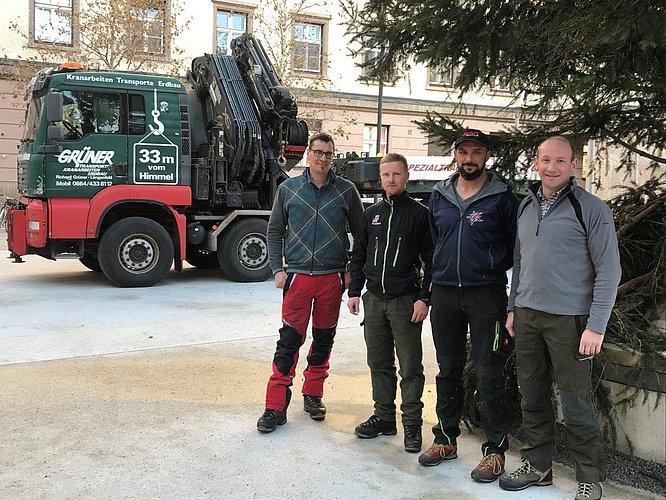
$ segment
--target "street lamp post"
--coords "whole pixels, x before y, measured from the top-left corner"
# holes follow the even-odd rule
[[[376,138],[376,156],[381,152],[382,118],[383,96],[383,83],[380,79],[378,93],[377,119]]]

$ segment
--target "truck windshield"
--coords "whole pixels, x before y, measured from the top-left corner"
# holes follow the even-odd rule
[[[34,141],[36,133],[40,120],[43,108],[44,96],[34,99],[30,102],[26,111],[24,131],[22,141]]]

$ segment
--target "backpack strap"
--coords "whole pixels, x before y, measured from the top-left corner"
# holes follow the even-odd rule
[[[588,236],[586,225],[583,219],[581,203],[579,201],[575,196],[573,192],[569,191],[567,194],[567,197],[572,206],[576,216],[581,226],[586,237]]]
[[[517,219],[519,219],[522,215],[526,208],[531,204],[533,200],[529,195],[520,207],[517,215]]]

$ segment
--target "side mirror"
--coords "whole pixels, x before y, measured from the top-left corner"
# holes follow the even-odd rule
[[[37,152],[44,154],[48,153],[51,154],[60,154],[63,150],[63,146],[60,144],[42,144],[37,147]],[[47,138],[50,140],[59,141],[63,139],[63,130],[59,126],[55,125],[49,125],[47,129]]]
[[[63,118],[63,94],[58,92],[54,92],[47,95],[46,103],[46,107],[47,121],[51,123],[61,122]]]

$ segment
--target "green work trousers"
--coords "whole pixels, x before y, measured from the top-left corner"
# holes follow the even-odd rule
[[[518,380],[521,395],[522,421],[525,434],[525,445],[521,451],[521,456],[526,459],[537,469],[544,472],[551,467],[554,449],[554,413],[551,398],[552,374],[558,386],[565,424],[568,450],[576,466],[576,479],[580,482],[599,482],[604,480],[604,450],[600,431],[589,400],[591,389],[591,359],[582,359],[578,352],[580,337],[586,325],[587,316],[555,315],[527,308],[516,308],[514,313],[515,346]]]
[[[421,400],[425,380],[422,362],[422,344],[421,339],[422,323],[412,323],[413,305],[416,299],[415,293],[392,298],[383,298],[368,290],[362,297],[364,305],[364,333],[367,349],[367,361],[371,372],[372,394],[374,402],[375,415],[383,420],[396,421],[396,407],[395,403],[397,387],[395,359],[396,353],[399,365],[402,421],[403,425],[421,425],[423,404]]]

